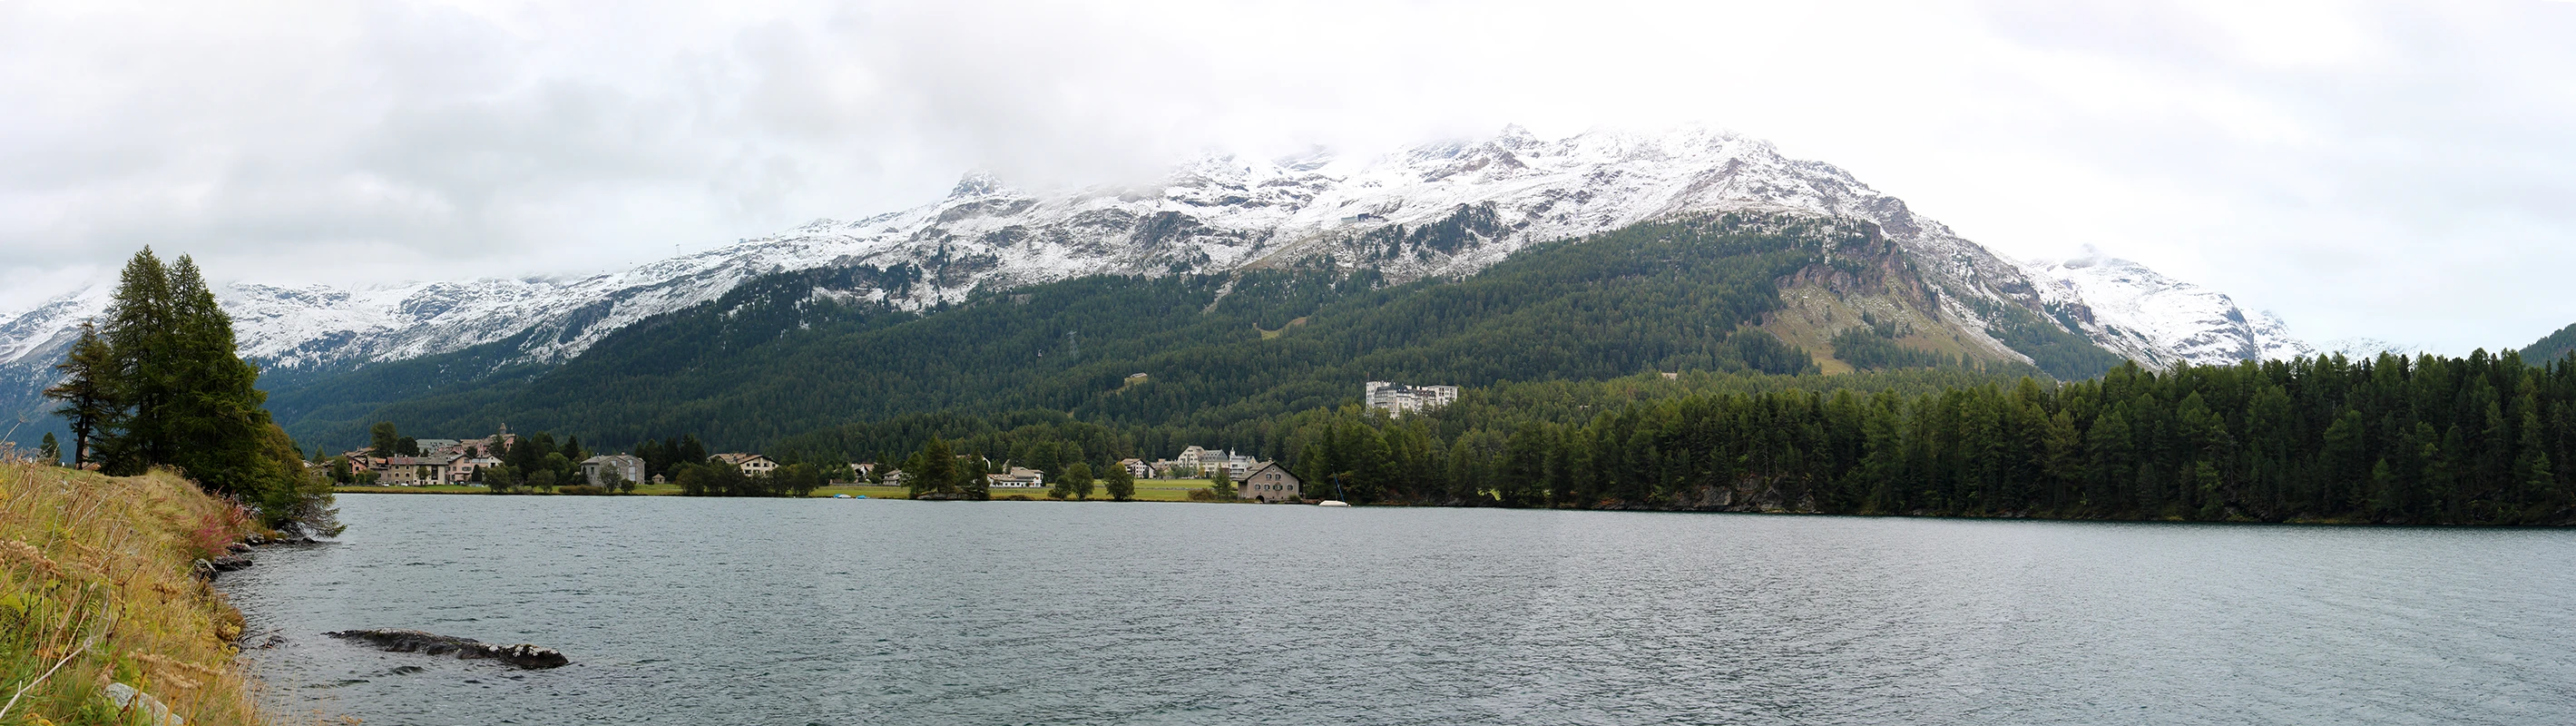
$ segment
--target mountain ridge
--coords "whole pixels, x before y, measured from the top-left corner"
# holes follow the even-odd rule
[[[555,364],[578,355],[609,334],[647,318],[716,300],[749,279],[790,270],[867,264],[893,273],[879,290],[838,292],[916,310],[963,298],[981,288],[1019,286],[1094,274],[1164,275],[1278,267],[1320,257],[1344,268],[1373,267],[1390,283],[1471,274],[1535,243],[1577,237],[1688,212],[1779,212],[1858,220],[1876,225],[1916,262],[1937,292],[1937,316],[1955,320],[1964,345],[2002,359],[2033,360],[1996,336],[2005,328],[2060,327],[2131,358],[2189,360],[2183,352],[2150,349],[2149,341],[2192,339],[2194,331],[2122,337],[2088,301],[2030,266],[1997,255],[1829,164],[1784,157],[1770,143],[1702,125],[1657,132],[1594,131],[1550,141],[1513,126],[1490,138],[1419,145],[1376,157],[1346,158],[1323,152],[1256,161],[1215,153],[1184,163],[1157,182],[1031,195],[986,174],[969,173],[941,201],[849,221],[819,219],[781,233],[618,271],[582,277],[419,282],[369,289],[236,283],[220,291],[241,335],[244,355],[272,370],[354,368],[512,341],[518,348],[492,365]],[[0,319],[0,384],[28,404],[69,340],[72,324],[105,308],[103,284]]]

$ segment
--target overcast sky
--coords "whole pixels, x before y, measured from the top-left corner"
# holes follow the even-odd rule
[[[2310,340],[2370,336],[2452,352],[2525,344],[2576,316],[2576,3],[2547,1],[1838,3],[1258,4],[701,3],[652,11],[640,3],[205,3],[0,0],[0,307],[16,309],[102,276],[140,245],[196,256],[217,279],[337,283],[596,272],[777,231],[817,217],[851,218],[933,202],[970,168],[1030,186],[1134,180],[1209,146],[1257,151],[1321,144],[1357,152],[1523,124],[1543,136],[1699,121],[1774,140],[1787,155],[1831,162],[1995,250],[2022,258],[2071,256],[2088,245],[2277,311]]]

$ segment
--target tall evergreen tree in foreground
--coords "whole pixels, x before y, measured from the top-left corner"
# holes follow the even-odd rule
[[[102,330],[85,334],[61,368],[71,378],[47,394],[67,403],[59,412],[72,421],[82,456],[99,462],[107,473],[133,476],[156,466],[174,467],[213,492],[260,506],[273,525],[301,524],[326,533],[337,531],[327,483],[305,471],[300,451],[264,410],[265,394],[254,388],[259,371],[238,356],[230,318],[219,306],[194,262],[185,256],[166,266],[148,247],[128,261]]]
[[[115,390],[117,363],[110,347],[98,334],[94,323],[84,321],[81,326],[81,334],[64,362],[54,366],[66,376],[65,382],[45,390],[44,395],[65,404],[54,412],[65,417],[74,436],[74,467],[94,462],[91,454],[101,432],[117,426],[122,412],[119,393]]]

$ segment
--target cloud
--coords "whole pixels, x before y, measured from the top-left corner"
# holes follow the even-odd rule
[[[2279,311],[2311,337],[2376,336],[2454,349],[2519,344],[2576,319],[2576,302],[2545,293],[2576,258],[2572,140],[2576,6],[2564,3],[2066,2],[1678,4],[824,3],[315,3],[238,6],[0,3],[0,94],[35,110],[0,126],[0,304],[12,308],[91,277],[143,244],[196,255],[218,278],[336,282],[596,272],[820,218],[851,218],[931,201],[970,168],[1034,187],[1138,180],[1210,146],[1273,154],[1318,144],[1364,150],[1524,123],[1543,134],[1703,120],[1775,140],[1791,154],[1833,162],[2007,254],[2049,257],[2092,244]]]

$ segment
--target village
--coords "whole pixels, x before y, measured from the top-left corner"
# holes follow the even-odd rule
[[[605,453],[564,460],[574,470],[569,477],[535,484],[527,472],[512,472],[509,485],[493,480],[508,469],[504,458],[524,442],[503,423],[491,435],[468,439],[394,437],[391,424],[379,424],[375,446],[347,451],[311,466],[353,491],[384,491],[375,487],[496,489],[524,483],[535,487],[582,486],[605,492],[660,492],[678,485],[635,453]],[[1281,463],[1230,449],[1187,445],[1167,459],[1121,458],[1114,465],[1132,481],[1185,484],[1160,489],[1191,492],[1209,484],[1236,499],[1263,503],[1323,501],[1331,492],[1307,492],[1307,482]],[[1440,408],[1457,400],[1459,386],[1408,386],[1372,380],[1363,386],[1363,404],[1394,417]],[[987,459],[968,463],[983,471],[983,486],[994,498],[1027,498],[1030,493],[1050,492],[1057,482],[1040,469]],[[907,487],[905,471],[874,462],[846,463],[846,471],[821,472],[826,488],[886,490]],[[780,470],[782,463],[760,453],[726,452],[706,454],[704,464],[731,468],[746,477],[767,477]],[[575,438],[568,448],[583,454]],[[540,445],[553,449],[550,437]],[[961,462],[971,455],[955,454]]]

